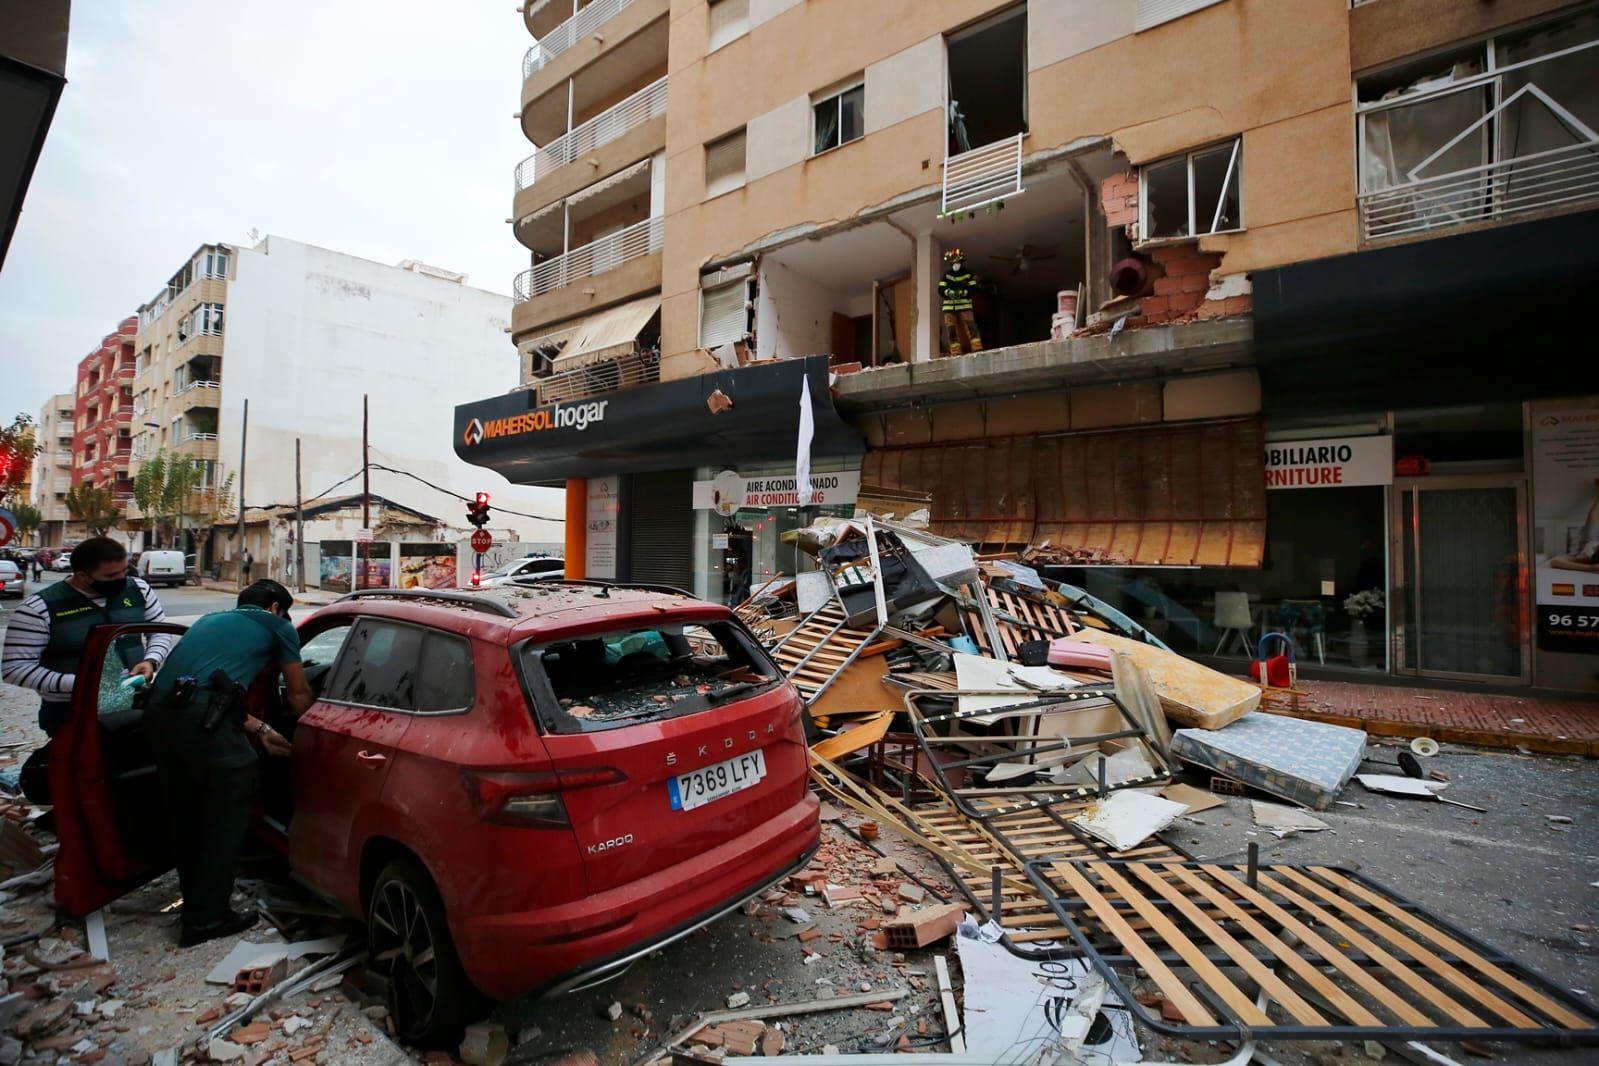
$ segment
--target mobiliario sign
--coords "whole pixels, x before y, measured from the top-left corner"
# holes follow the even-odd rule
[[[1280,489],[1387,485],[1393,482],[1392,438],[1388,436],[1366,436],[1317,439],[1287,442],[1268,442],[1265,449],[1265,475],[1267,489]]]

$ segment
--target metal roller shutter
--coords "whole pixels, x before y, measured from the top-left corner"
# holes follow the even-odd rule
[[[634,582],[664,584],[687,590],[693,589],[694,512],[692,507],[693,471],[686,470],[632,475],[629,479],[627,500],[628,558],[628,579]]]
[[[740,280],[702,290],[702,307],[700,348],[713,349],[725,344],[743,339],[748,333],[749,284],[747,280]]]

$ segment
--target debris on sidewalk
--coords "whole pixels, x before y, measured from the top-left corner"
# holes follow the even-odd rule
[[[1180,729],[1174,733],[1173,753],[1181,761],[1225,775],[1262,792],[1317,810],[1325,810],[1348,783],[1365,754],[1366,734],[1361,731],[1255,711],[1220,730]]]
[[[1329,824],[1298,808],[1255,800],[1251,804],[1254,823],[1258,828],[1266,830],[1279,839],[1283,839],[1295,833],[1320,831],[1329,829]]]

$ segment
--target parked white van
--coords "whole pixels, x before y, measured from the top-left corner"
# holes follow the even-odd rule
[[[173,550],[144,551],[139,557],[136,568],[137,575],[153,586],[161,584],[172,586],[183,585],[187,579],[184,552]]]

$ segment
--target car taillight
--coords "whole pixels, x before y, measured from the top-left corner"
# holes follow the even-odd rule
[[[568,771],[515,772],[464,771],[467,789],[479,817],[487,821],[524,827],[533,826],[566,827],[570,824],[561,793],[570,790],[619,783],[626,780],[626,775],[611,766]]]

